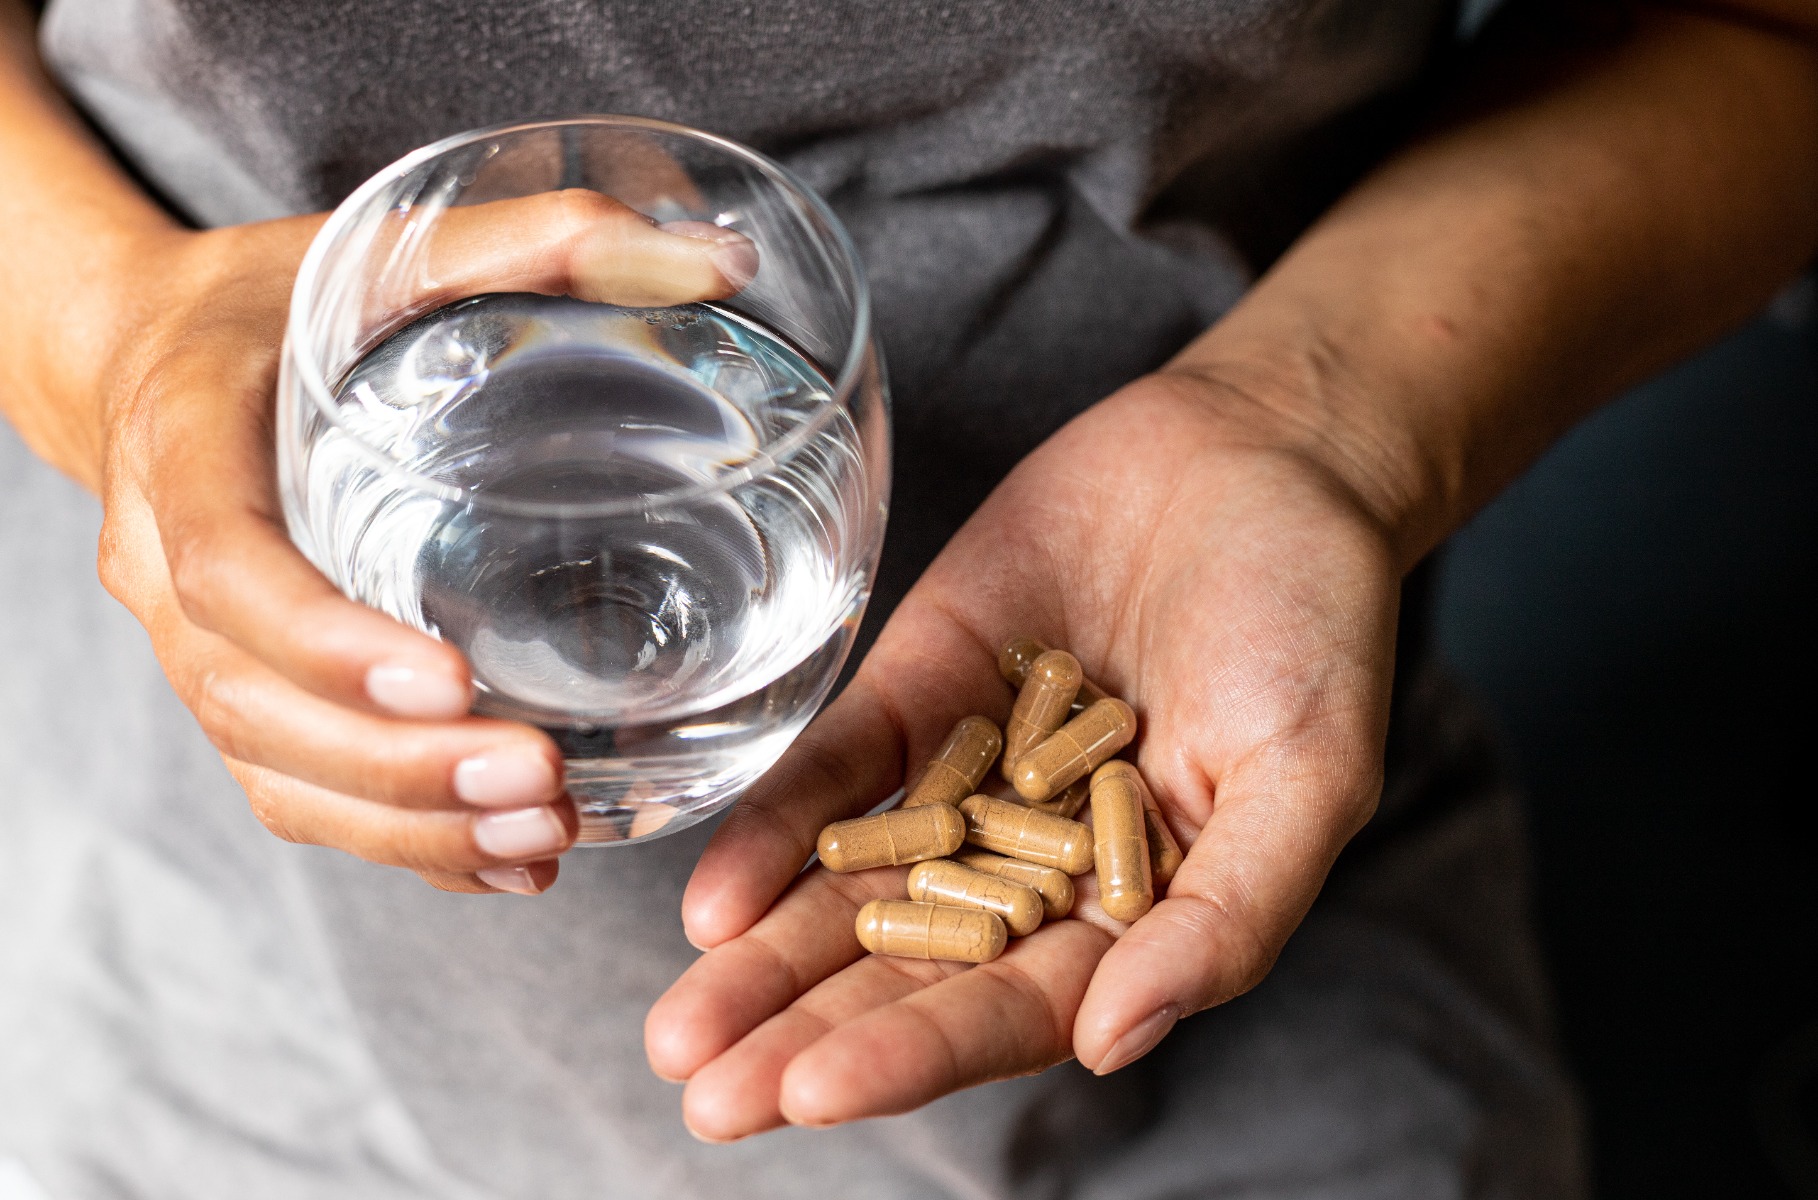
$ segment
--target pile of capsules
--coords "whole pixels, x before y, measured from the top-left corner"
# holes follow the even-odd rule
[[[1016,638],[999,653],[999,672],[1020,691],[1004,732],[982,715],[960,720],[898,809],[832,824],[822,829],[817,846],[822,864],[836,873],[911,863],[907,900],[872,900],[857,913],[856,934],[870,953],[978,963],[996,959],[1012,936],[1028,935],[1046,919],[1064,918],[1074,907],[1074,877],[1096,870],[1099,906],[1111,918],[1128,923],[1147,913],[1182,861],[1182,852],[1135,766],[1112,758],[1133,740],[1137,727],[1133,708],[1086,680],[1075,657],[1028,638]],[[1001,773],[1016,799],[978,793],[1001,749]],[[1092,826],[1074,819],[1090,799]]]

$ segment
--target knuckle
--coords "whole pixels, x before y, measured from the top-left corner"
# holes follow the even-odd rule
[[[632,210],[619,202],[599,192],[584,188],[567,188],[550,194],[549,202],[554,210],[555,217],[563,226],[571,230],[580,230],[608,219],[628,215]]]
[[[1270,973],[1281,949],[1218,892],[1208,892],[1168,899],[1171,920],[1185,926],[1190,944],[1205,945],[1220,943],[1229,950],[1221,956],[1226,965],[1218,976],[1216,994],[1204,998],[1206,1007],[1225,1002],[1250,991]]]
[[[114,410],[115,441],[134,457],[142,457],[162,440],[158,380],[161,376],[156,365],[151,364],[147,377],[120,398]]]
[[[130,552],[123,548],[123,536],[118,521],[110,518],[104,521],[99,537],[97,551],[97,573],[103,588],[118,602],[127,606],[132,590],[130,565]]]
[[[226,757],[249,760],[252,756],[246,753],[242,712],[243,699],[240,685],[221,671],[205,667],[197,673],[185,691],[184,701],[213,746]]]
[[[401,814],[395,822],[390,840],[390,861],[420,874],[435,874],[469,872],[479,865],[476,855],[470,848],[463,853],[449,821],[435,819],[443,814],[414,814]]]
[[[306,842],[292,823],[286,805],[268,789],[259,787],[247,788],[249,804],[254,816],[269,832],[283,841],[295,844]]]
[[[193,623],[204,628],[210,628],[211,599],[216,592],[219,575],[218,560],[204,539],[191,532],[179,530],[165,537],[166,554],[174,593],[185,616]]]

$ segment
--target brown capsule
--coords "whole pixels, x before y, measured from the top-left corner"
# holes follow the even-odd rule
[[[1123,922],[1135,921],[1151,909],[1154,899],[1149,847],[1145,830],[1145,787],[1134,765],[1114,760],[1099,767],[1092,776],[1091,787],[1096,870],[1100,904],[1108,916]]]
[[[973,795],[962,802],[959,809],[968,825],[965,841],[991,851],[1028,862],[1056,868],[1069,875],[1079,875],[1092,868],[1092,835],[1084,824],[1035,810],[1022,805],[984,795]]]
[[[1145,827],[1148,840],[1153,886],[1158,897],[1164,894],[1184,860],[1184,855],[1175,836],[1145,787],[1146,806],[1145,811]]]
[[[1033,663],[1049,648],[1038,640],[1026,637],[1016,637],[1007,642],[999,654],[998,663],[1000,674],[1012,687],[1021,688]],[[1083,675],[1074,703],[1076,708],[1082,708],[1107,697],[1108,693]]]
[[[823,864],[832,871],[844,873],[882,866],[905,864],[949,855],[963,843],[967,824],[956,809],[946,805],[936,804],[909,809],[897,809],[872,816],[833,823],[823,829],[816,845]]]
[[[998,666],[1001,676],[1013,687],[1020,688],[1027,676],[1028,671],[1037,657],[1046,651],[1047,647],[1037,640],[1029,637],[1014,637],[1004,644],[998,655]]]
[[[1074,818],[1085,805],[1090,795],[1090,778],[1083,777],[1071,784],[1059,794],[1049,800],[1038,803],[1030,803],[1028,807],[1070,819]]]
[[[1005,779],[1010,780],[1015,760],[1029,749],[1045,740],[1066,722],[1083,676],[1077,660],[1065,651],[1051,650],[1041,655],[1030,668],[1021,687],[1004,735],[1002,772]]]
[[[917,958],[981,963],[990,961],[1001,954],[1008,940],[1004,922],[994,913],[982,910],[897,900],[871,900],[859,910],[854,929],[862,946],[871,953]]]
[[[1033,889],[1008,879],[985,874],[947,859],[921,862],[911,869],[908,880],[908,894],[912,900],[979,909],[996,913],[1003,921],[1011,936],[1025,936],[1040,926],[1044,916],[1043,899]]]
[[[1050,738],[1023,754],[1015,765],[1012,782],[1019,796],[1031,804],[1046,801],[1111,758],[1134,738],[1137,724],[1133,709],[1121,700],[1110,698],[1097,702],[1063,726]]]
[[[953,854],[953,860],[973,870],[1021,884],[1036,891],[1042,899],[1047,919],[1060,920],[1071,911],[1074,899],[1074,888],[1071,878],[1058,869],[1010,858],[983,850],[963,849]]]
[[[904,809],[940,802],[954,807],[978,787],[1003,745],[1002,736],[994,723],[982,716],[968,716],[956,724],[903,803]]]

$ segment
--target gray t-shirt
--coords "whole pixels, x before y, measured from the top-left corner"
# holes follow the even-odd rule
[[[1138,1068],[1096,1081],[1074,1066],[952,1097],[914,1114],[826,1133],[784,1132],[730,1147],[699,1147],[680,1128],[676,1091],[648,1074],[639,1033],[647,1006],[690,960],[676,906],[707,829],[634,848],[571,854],[553,893],[538,899],[444,896],[405,874],[269,839],[164,684],[138,632],[93,582],[94,510],[0,430],[11,515],[0,536],[0,838],[19,864],[0,879],[0,1031],[15,1036],[0,1075],[0,1182],[30,1174],[53,1200],[99,1197],[588,1197],[1411,1196],[1576,1194],[1576,1145],[1569,1093],[1551,1063],[1523,909],[1518,825],[1477,730],[1430,667],[1409,665],[1381,831],[1256,994],[1183,1027]],[[54,0],[42,30],[47,61],[121,152],[172,205],[207,225],[326,208],[391,158],[448,133],[507,120],[582,111],[656,115],[736,137],[781,158],[824,193],[852,230],[870,274],[897,406],[897,484],[874,624],[1008,467],[1072,414],[1163,360],[1229,306],[1257,264],[1382,144],[1384,101],[1448,48],[1454,13],[1442,0],[1170,0],[651,2],[387,0],[255,5],[238,0]]]
[[[1249,277],[1248,256],[1267,253],[1388,134],[1375,109],[1449,44],[1456,15],[1449,0],[914,0],[786,0],[775,2],[541,0],[505,4],[404,0],[255,5],[236,0],[58,0],[47,8],[42,41],[49,64],[144,175],[197,222],[219,224],[329,208],[376,170],[409,150],[457,131],[534,116],[607,111],[665,118],[733,137],[778,157],[827,197],[852,230],[869,273],[897,407],[898,482],[878,608],[885,611],[1003,473],[1070,415],[1162,361],[1228,307]]]

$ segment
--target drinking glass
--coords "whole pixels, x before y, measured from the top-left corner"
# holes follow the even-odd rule
[[[585,844],[623,843],[675,832],[723,807],[776,760],[828,695],[849,649],[876,571],[889,489],[889,408],[864,279],[851,242],[825,204],[777,163],[726,139],[656,120],[593,115],[462,133],[413,153],[370,179],[333,213],[311,246],[295,284],[282,359],[277,434],[282,502],[292,540],[346,595],[460,647],[473,669],[477,713],[537,724],[561,746]],[[462,277],[462,245],[485,261],[488,239],[472,235],[476,209],[569,189],[598,191],[659,222],[709,222],[751,238],[759,255],[756,277],[730,300],[636,309],[499,287],[497,276]],[[536,244],[535,225],[509,227],[513,242]]]

